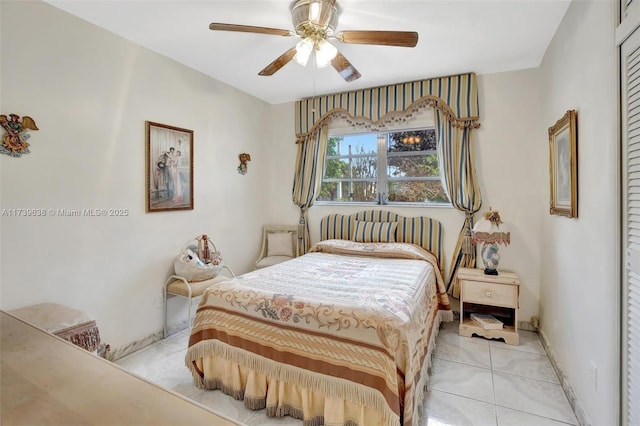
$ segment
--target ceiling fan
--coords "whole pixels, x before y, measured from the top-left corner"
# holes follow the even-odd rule
[[[210,30],[244,32],[283,36],[287,37],[291,36],[301,38],[299,42],[276,59],[258,73],[262,76],[268,76],[272,75],[293,59],[305,67],[311,55],[315,52],[315,59],[317,67],[323,67],[331,64],[336,71],[348,82],[358,79],[361,75],[349,61],[327,40],[337,40],[341,43],[379,45],[409,47],[415,47],[418,40],[418,33],[409,31],[346,31],[334,32],[338,22],[339,11],[335,0],[297,0],[291,9],[294,31],[282,29],[222,23],[213,23],[209,25]]]

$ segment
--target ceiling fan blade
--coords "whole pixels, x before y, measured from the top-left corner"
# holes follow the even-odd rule
[[[357,44],[386,45],[390,46],[411,47],[415,47],[418,41],[418,32],[400,31],[341,31],[335,35],[335,38],[344,43]]]
[[[344,79],[345,81],[350,82],[357,79],[361,77],[361,75],[349,61],[339,52],[338,52],[335,58],[331,62],[332,65]]]
[[[277,29],[273,28],[252,26],[232,24],[218,23],[212,23],[208,26],[210,30],[219,31],[229,31],[242,32],[257,33],[273,35],[287,36],[291,36],[295,35],[292,31],[283,29]]]
[[[258,74],[261,76],[270,76],[272,75],[293,59],[297,52],[295,46],[294,48],[289,49],[261,71]]]
[[[317,23],[320,27],[326,25],[330,17],[333,13],[333,10],[335,6],[336,0],[329,0],[327,1],[320,1],[321,11]]]

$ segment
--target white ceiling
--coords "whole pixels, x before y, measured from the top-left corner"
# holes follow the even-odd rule
[[[208,30],[209,23],[217,22],[270,27],[293,30],[290,12],[293,0],[235,0],[163,1],[67,0],[47,0],[50,4],[272,104],[283,103],[319,94],[332,93],[473,71],[482,74],[537,67],[569,5],[570,0],[423,0],[403,1],[337,0],[341,13],[336,30],[398,30],[419,32],[419,41],[415,48],[344,44],[332,41],[362,75],[360,79],[346,83],[332,67],[317,69],[309,65],[305,68],[293,61],[270,77],[258,77],[258,72],[297,42],[297,38],[258,34]]]

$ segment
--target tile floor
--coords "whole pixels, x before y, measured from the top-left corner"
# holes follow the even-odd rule
[[[577,421],[562,390],[551,364],[536,333],[521,330],[519,347],[477,337],[468,338],[457,335],[457,322],[442,324],[435,351],[430,382],[430,389],[424,401],[426,415],[421,421],[422,426],[466,425],[533,426],[545,426],[578,425]],[[121,359],[115,362],[125,369],[152,382],[177,392],[241,423],[250,426],[291,425],[301,426],[302,421],[291,418],[268,418],[263,411],[247,410],[242,403],[217,391],[204,391],[195,387],[189,372],[184,365],[184,357],[188,340],[188,333],[183,331]]]

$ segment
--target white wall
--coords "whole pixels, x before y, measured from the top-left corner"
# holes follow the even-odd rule
[[[294,103],[286,103],[271,106],[271,122],[275,123],[272,128],[272,134],[266,161],[269,165],[269,184],[268,188],[269,206],[268,210],[264,213],[266,217],[265,222],[279,224],[297,224],[299,220],[299,208],[292,202],[292,192],[297,150],[295,130]]]
[[[521,280],[519,321],[530,321],[532,316],[538,316],[540,277],[539,263],[541,242],[540,235],[540,212],[548,208],[548,145],[545,138],[544,123],[540,122],[540,108],[539,77],[536,69],[479,76],[481,127],[478,131],[476,149],[478,177],[483,197],[483,213],[491,207],[500,211],[502,219],[511,231],[511,245],[501,248],[500,268],[510,269],[518,273]],[[478,267],[483,263],[478,255]]]
[[[162,310],[155,305],[174,259],[185,242],[199,234],[207,233],[222,252],[227,264],[239,273],[249,270],[257,255],[262,221],[261,214],[270,194],[260,187],[266,179],[272,179],[267,136],[272,131],[269,105],[195,71],[87,23],[45,3],[1,1],[1,74],[2,114],[14,113],[33,117],[41,130],[30,132],[31,153],[18,158],[1,155],[1,209],[28,208],[57,209],[108,208],[129,209],[128,217],[1,217],[1,309],[6,310],[42,302],[62,303],[91,313],[97,320],[104,341],[117,348],[155,333],[162,329]],[[145,119],[194,130],[194,211],[145,213]],[[239,153],[247,151],[254,157],[245,176],[236,173]],[[174,306],[186,305],[175,297]]]
[[[556,356],[587,416],[594,425],[617,425],[618,395],[619,314],[618,309],[619,292],[618,145],[616,134],[616,80],[614,29],[614,1],[573,1],[545,55],[540,68],[542,100],[541,116],[549,128],[570,108],[578,111],[578,217],[574,219],[550,215],[541,210],[541,280],[540,305],[542,330]],[[591,380],[591,361],[597,366],[597,390]]]

